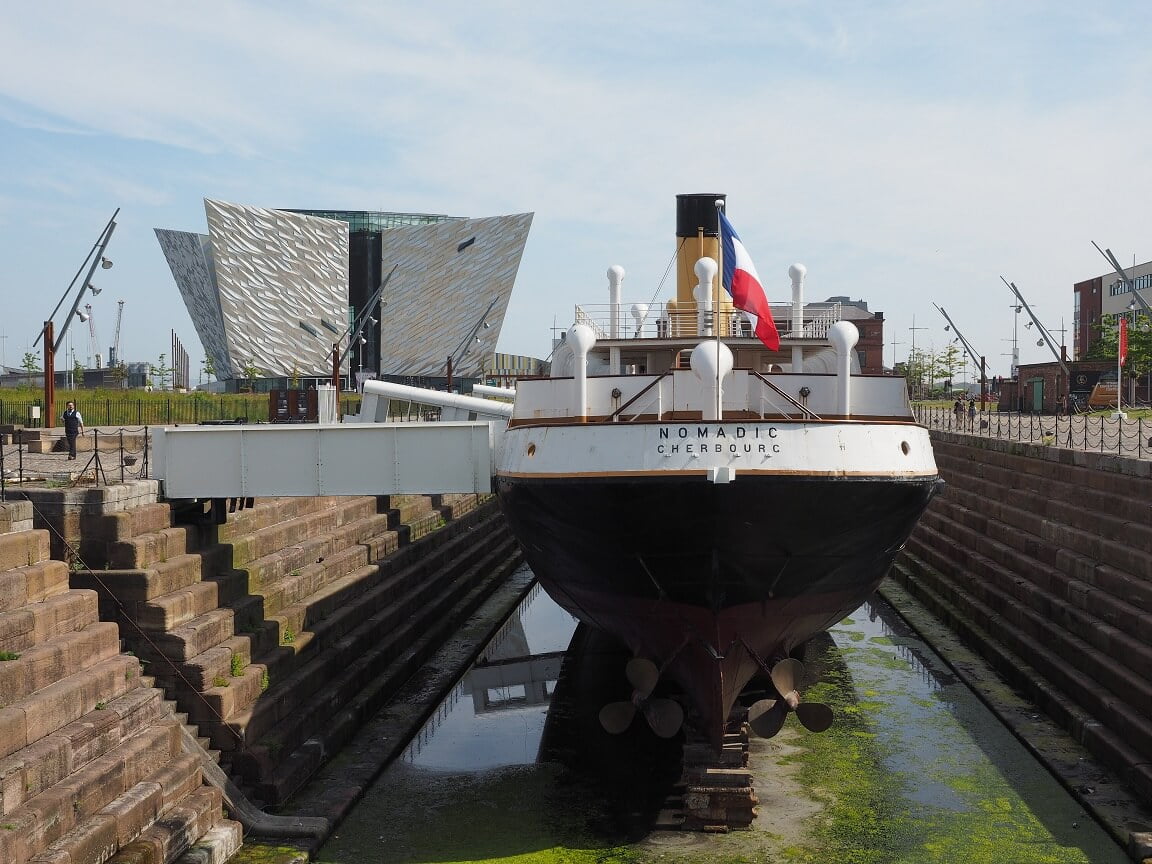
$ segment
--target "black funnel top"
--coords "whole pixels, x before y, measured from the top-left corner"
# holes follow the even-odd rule
[[[715,204],[716,200],[726,200],[726,195],[722,193],[699,193],[676,195],[677,206],[676,237],[696,237],[699,229],[703,227],[705,236],[717,236],[719,228]]]

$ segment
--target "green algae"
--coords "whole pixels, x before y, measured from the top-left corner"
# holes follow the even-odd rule
[[[595,827],[610,817],[601,803],[578,784],[566,782],[558,765],[515,766],[475,773],[435,772],[407,766],[394,772],[391,784],[370,803],[382,832],[375,838],[358,837],[350,842],[341,842],[340,831],[315,859],[323,864],[351,864],[362,861],[387,861],[396,864],[412,864],[466,862],[474,864],[632,864],[638,859],[625,843],[602,837]]]
[[[390,772],[386,788],[374,790],[365,802],[373,816],[368,838],[335,837],[316,859],[323,864],[383,861],[405,864],[779,864],[1085,864],[1113,864],[1127,859],[1109,838],[1077,827],[1073,807],[1048,803],[1063,794],[1041,770],[1043,781],[1028,779],[1020,761],[1030,759],[961,687],[924,683],[930,676],[913,661],[914,640],[875,634],[866,617],[837,626],[831,651],[804,660],[822,679],[803,698],[832,704],[838,722],[824,735],[809,734],[788,720],[787,746],[757,754],[761,776],[772,778],[774,772],[791,775],[790,795],[817,803],[788,837],[763,829],[764,815],[747,831],[718,836],[668,834],[639,841],[620,832],[611,809],[621,806],[575,781],[557,764],[529,764],[476,772],[434,770],[406,764]],[[1009,743],[1023,755],[1004,755]]]
[[[846,864],[912,864],[959,862],[967,864],[1090,864],[1100,861],[1122,861],[1118,848],[1086,850],[1079,840],[1075,823],[1046,825],[1020,790],[990,761],[982,757],[970,734],[944,707],[940,699],[908,698],[901,678],[893,679],[889,672],[908,662],[892,654],[883,658],[874,650],[881,640],[871,639],[864,648],[857,640],[842,640],[837,632],[843,664],[825,657],[825,678],[805,695],[808,700],[828,702],[836,713],[837,723],[823,735],[804,734],[799,740],[800,750],[785,759],[799,764],[799,780],[824,809],[811,825],[805,842],[783,849],[780,860],[797,864],[816,864],[832,860]],[[911,755],[904,737],[909,723],[915,723]]]
[[[306,851],[291,845],[281,845],[256,841],[246,841],[242,847],[229,860],[229,864],[301,864],[309,860]]]

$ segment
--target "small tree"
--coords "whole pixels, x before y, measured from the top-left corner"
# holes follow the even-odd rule
[[[244,377],[248,382],[248,386],[249,392],[255,392],[255,380],[264,374],[264,370],[256,366],[254,358],[249,358],[245,363],[242,369]]]
[[[23,356],[22,367],[27,373],[31,374],[36,373],[41,371],[37,355],[31,352],[26,352]]]
[[[78,359],[74,359],[73,370],[73,377],[74,385],[78,388],[82,386],[84,379],[84,366]]]
[[[108,367],[108,376],[115,388],[120,389],[125,388],[128,375],[127,365],[120,360]]]
[[[1127,328],[1127,355],[1124,373],[1129,377],[1136,378],[1152,370],[1152,327],[1147,316],[1138,314],[1134,317],[1136,322]],[[1086,355],[1086,359],[1101,359],[1116,360],[1118,351],[1118,315],[1104,315],[1096,327],[1099,336]]]
[[[150,374],[154,379],[158,379],[158,387],[163,390],[168,389],[167,382],[173,371],[174,370],[166,365],[166,353],[159,354],[158,363],[149,365]]]
[[[207,376],[209,382],[216,376],[216,372],[214,362],[211,357],[206,356],[201,362],[203,376]]]
[[[957,345],[951,343],[935,357],[939,376],[950,382],[955,382],[956,373],[962,366],[963,356],[961,351]]]

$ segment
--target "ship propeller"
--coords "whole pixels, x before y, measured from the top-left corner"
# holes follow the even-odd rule
[[[748,708],[748,722],[753,731],[760,737],[771,738],[780,731],[789,711],[794,711],[801,724],[811,732],[824,732],[832,725],[834,718],[831,708],[825,704],[800,702],[798,691],[804,680],[804,666],[800,661],[787,657],[775,665],[771,672],[772,682],[782,698],[759,700]]]
[[[683,723],[684,715],[682,707],[675,700],[664,698],[650,698],[659,679],[659,668],[651,661],[644,658],[632,658],[625,667],[625,674],[633,689],[630,701],[620,701],[608,703],[599,711],[599,719],[603,728],[611,734],[620,734],[628,729],[638,711],[642,712],[653,732],[661,738],[670,738],[676,735]]]

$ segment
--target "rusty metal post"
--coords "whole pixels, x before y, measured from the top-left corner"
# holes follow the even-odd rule
[[[54,323],[50,320],[44,323],[44,387],[43,385],[46,416],[42,420],[43,428],[54,428],[55,410],[55,372],[54,359],[55,355],[54,340]]]

